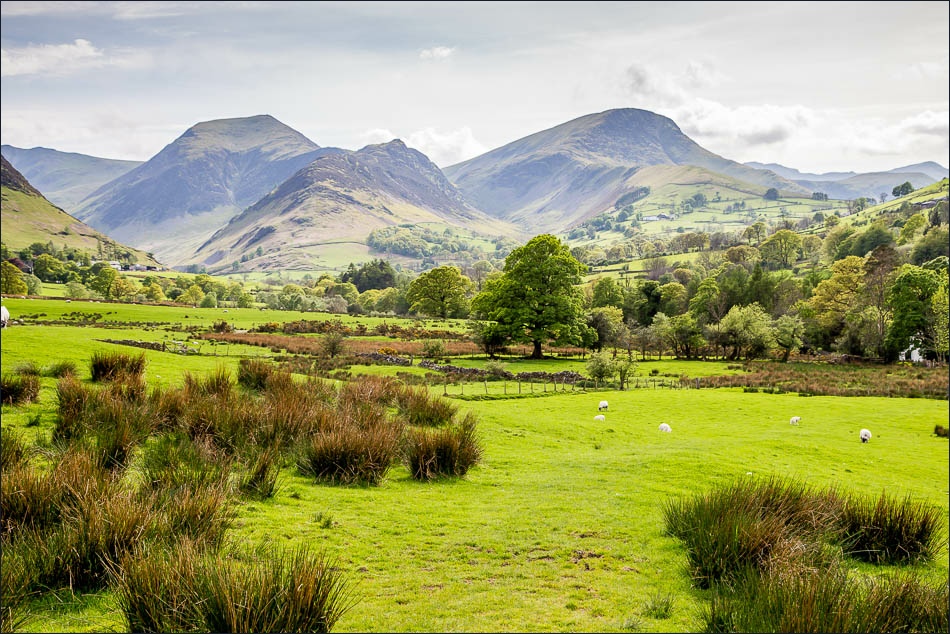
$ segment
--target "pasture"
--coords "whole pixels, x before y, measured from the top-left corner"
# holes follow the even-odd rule
[[[854,495],[910,497],[948,512],[948,442],[934,435],[934,426],[948,421],[947,400],[752,393],[737,389],[538,390],[517,399],[508,383],[509,398],[451,401],[477,417],[484,459],[463,478],[422,483],[412,478],[405,467],[395,466],[378,486],[320,484],[285,465],[274,498],[237,501],[237,519],[227,541],[252,547],[310,545],[335,557],[358,602],[336,623],[335,631],[698,631],[711,593],[691,586],[683,545],[664,531],[663,504],[740,480],[783,476],[818,487],[836,486]],[[206,329],[222,315],[221,311],[108,305],[116,323],[105,326],[15,325],[2,333],[3,374],[29,360],[42,367],[62,359],[76,361],[80,379],[89,380],[88,358],[97,350],[133,351],[101,339],[159,341],[182,336],[159,325],[173,323]],[[32,600],[26,631],[124,631],[126,626],[113,591],[86,594],[63,590]],[[260,347],[203,343],[199,355],[145,350],[147,385],[179,385],[185,372],[202,375],[223,367],[235,374],[239,357],[271,355]],[[49,436],[57,413],[55,379],[42,378],[39,402],[24,406],[2,405],[2,427],[41,441]],[[641,362],[638,375],[645,379],[653,368],[675,376],[706,376],[731,372],[725,363]],[[949,570],[945,522],[942,547],[932,561],[913,566],[927,581],[945,581]],[[275,316],[231,310],[225,317],[248,327]],[[545,370],[583,369],[582,361],[547,359]],[[851,562],[852,570],[871,575],[893,567]],[[49,319],[59,303],[32,300]],[[383,373],[389,366],[352,366],[351,372]],[[669,612],[653,610],[659,597],[673,597]],[[593,420],[601,399],[610,403],[603,422]],[[874,431],[871,443],[861,444],[857,432],[865,427]],[[464,387],[465,394],[478,395],[481,383]],[[26,311],[5,299],[16,317]],[[450,363],[478,365],[478,359],[459,359]],[[672,433],[659,433],[660,423],[670,424]],[[792,415],[802,416],[799,426],[788,425]],[[491,392],[497,397],[501,384],[491,383]]]

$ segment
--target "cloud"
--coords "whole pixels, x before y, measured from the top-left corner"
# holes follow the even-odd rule
[[[402,138],[406,145],[418,150],[427,156],[432,162],[441,167],[445,167],[479,155],[485,152],[489,149],[475,138],[470,127],[464,126],[457,129],[445,132],[441,132],[434,128],[428,127],[414,131],[402,137],[384,128],[375,128],[367,130],[359,135],[360,139],[366,144],[386,143],[396,138]]]
[[[904,119],[897,125],[898,133],[903,132],[914,134],[940,137],[946,139],[950,134],[950,112],[946,111],[940,112],[925,111],[919,114]]]
[[[83,39],[76,39],[72,44],[48,44],[0,50],[0,76],[37,75],[64,75],[83,70],[107,67],[131,68],[147,64],[147,57],[143,52],[127,50],[109,54],[95,47],[90,41]]]
[[[430,48],[421,50],[418,57],[423,60],[442,60],[446,59],[454,54],[457,49],[453,47],[437,46]]]

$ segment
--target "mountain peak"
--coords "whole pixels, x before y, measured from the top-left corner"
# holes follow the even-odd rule
[[[0,155],[0,185],[31,195],[42,196],[42,194],[32,186],[26,178],[8,162],[6,158]]]

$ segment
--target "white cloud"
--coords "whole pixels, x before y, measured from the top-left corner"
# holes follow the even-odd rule
[[[432,162],[441,167],[445,167],[485,153],[489,149],[475,138],[470,127],[464,126],[457,129],[443,132],[431,127],[420,129],[401,137],[385,128],[375,128],[367,130],[360,134],[361,141],[365,144],[385,143],[397,138],[401,138],[407,146],[418,150],[427,156]]]
[[[147,63],[147,55],[138,51],[118,51],[112,54],[108,54],[85,39],[76,39],[72,44],[47,44],[0,50],[0,76],[37,75],[45,74],[54,75],[65,75],[81,70],[108,67],[130,68],[141,66]]]
[[[419,54],[419,58],[425,60],[443,60],[453,55],[456,50],[454,47],[436,46],[431,48],[421,50]]]

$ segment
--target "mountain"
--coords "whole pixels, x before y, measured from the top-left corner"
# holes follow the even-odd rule
[[[142,265],[159,267],[158,263],[143,252],[118,243],[78,220],[50,202],[4,157],[0,156],[0,225],[0,240],[14,252],[38,242],[45,244],[52,242],[56,248],[75,248],[87,252],[91,257],[103,256],[114,260],[117,252],[127,252],[132,254],[135,261]]]
[[[38,147],[30,149],[23,149],[8,145],[1,145],[2,155],[54,204],[66,210],[74,210],[81,200],[103,185],[126,173],[142,163],[139,161],[114,160],[75,153],[62,152],[52,149]]]
[[[811,194],[804,188],[769,171],[755,169],[724,158],[706,150],[690,139],[669,118],[640,109],[616,109],[585,116],[523,138],[464,162],[446,168],[444,172],[475,206],[494,216],[514,222],[535,232],[547,231],[558,232],[611,208],[621,196],[638,188],[636,172],[645,167],[659,165],[692,165],[751,184],[764,192],[772,186],[789,195]]]
[[[798,170],[773,163],[766,164],[755,162],[749,162],[745,165],[759,169],[767,169],[812,191],[820,191],[835,199],[849,200],[861,197],[880,198],[880,194],[884,193],[890,196],[894,187],[910,181],[915,188],[921,188],[948,177],[948,169],[934,162],[928,162],[905,166],[882,172],[859,173],[853,172],[830,172],[821,174],[803,173]]]
[[[188,261],[206,266],[209,271],[243,261],[242,269],[305,268],[312,269],[323,263],[328,250],[344,248],[352,261],[371,257],[366,242],[371,229],[409,224],[433,224],[440,227],[459,227],[485,235],[519,235],[517,229],[507,223],[492,218],[473,208],[427,157],[397,139],[388,143],[368,146],[356,152],[340,152],[319,157],[236,217],[202,244]]]
[[[196,124],[148,161],[98,189],[81,202],[74,215],[97,229],[135,246],[155,253],[160,260],[173,265],[189,255],[213,233],[246,207],[254,203],[301,168],[319,156],[340,151],[333,148],[321,148],[301,134],[267,114],[252,117],[209,121]]]

